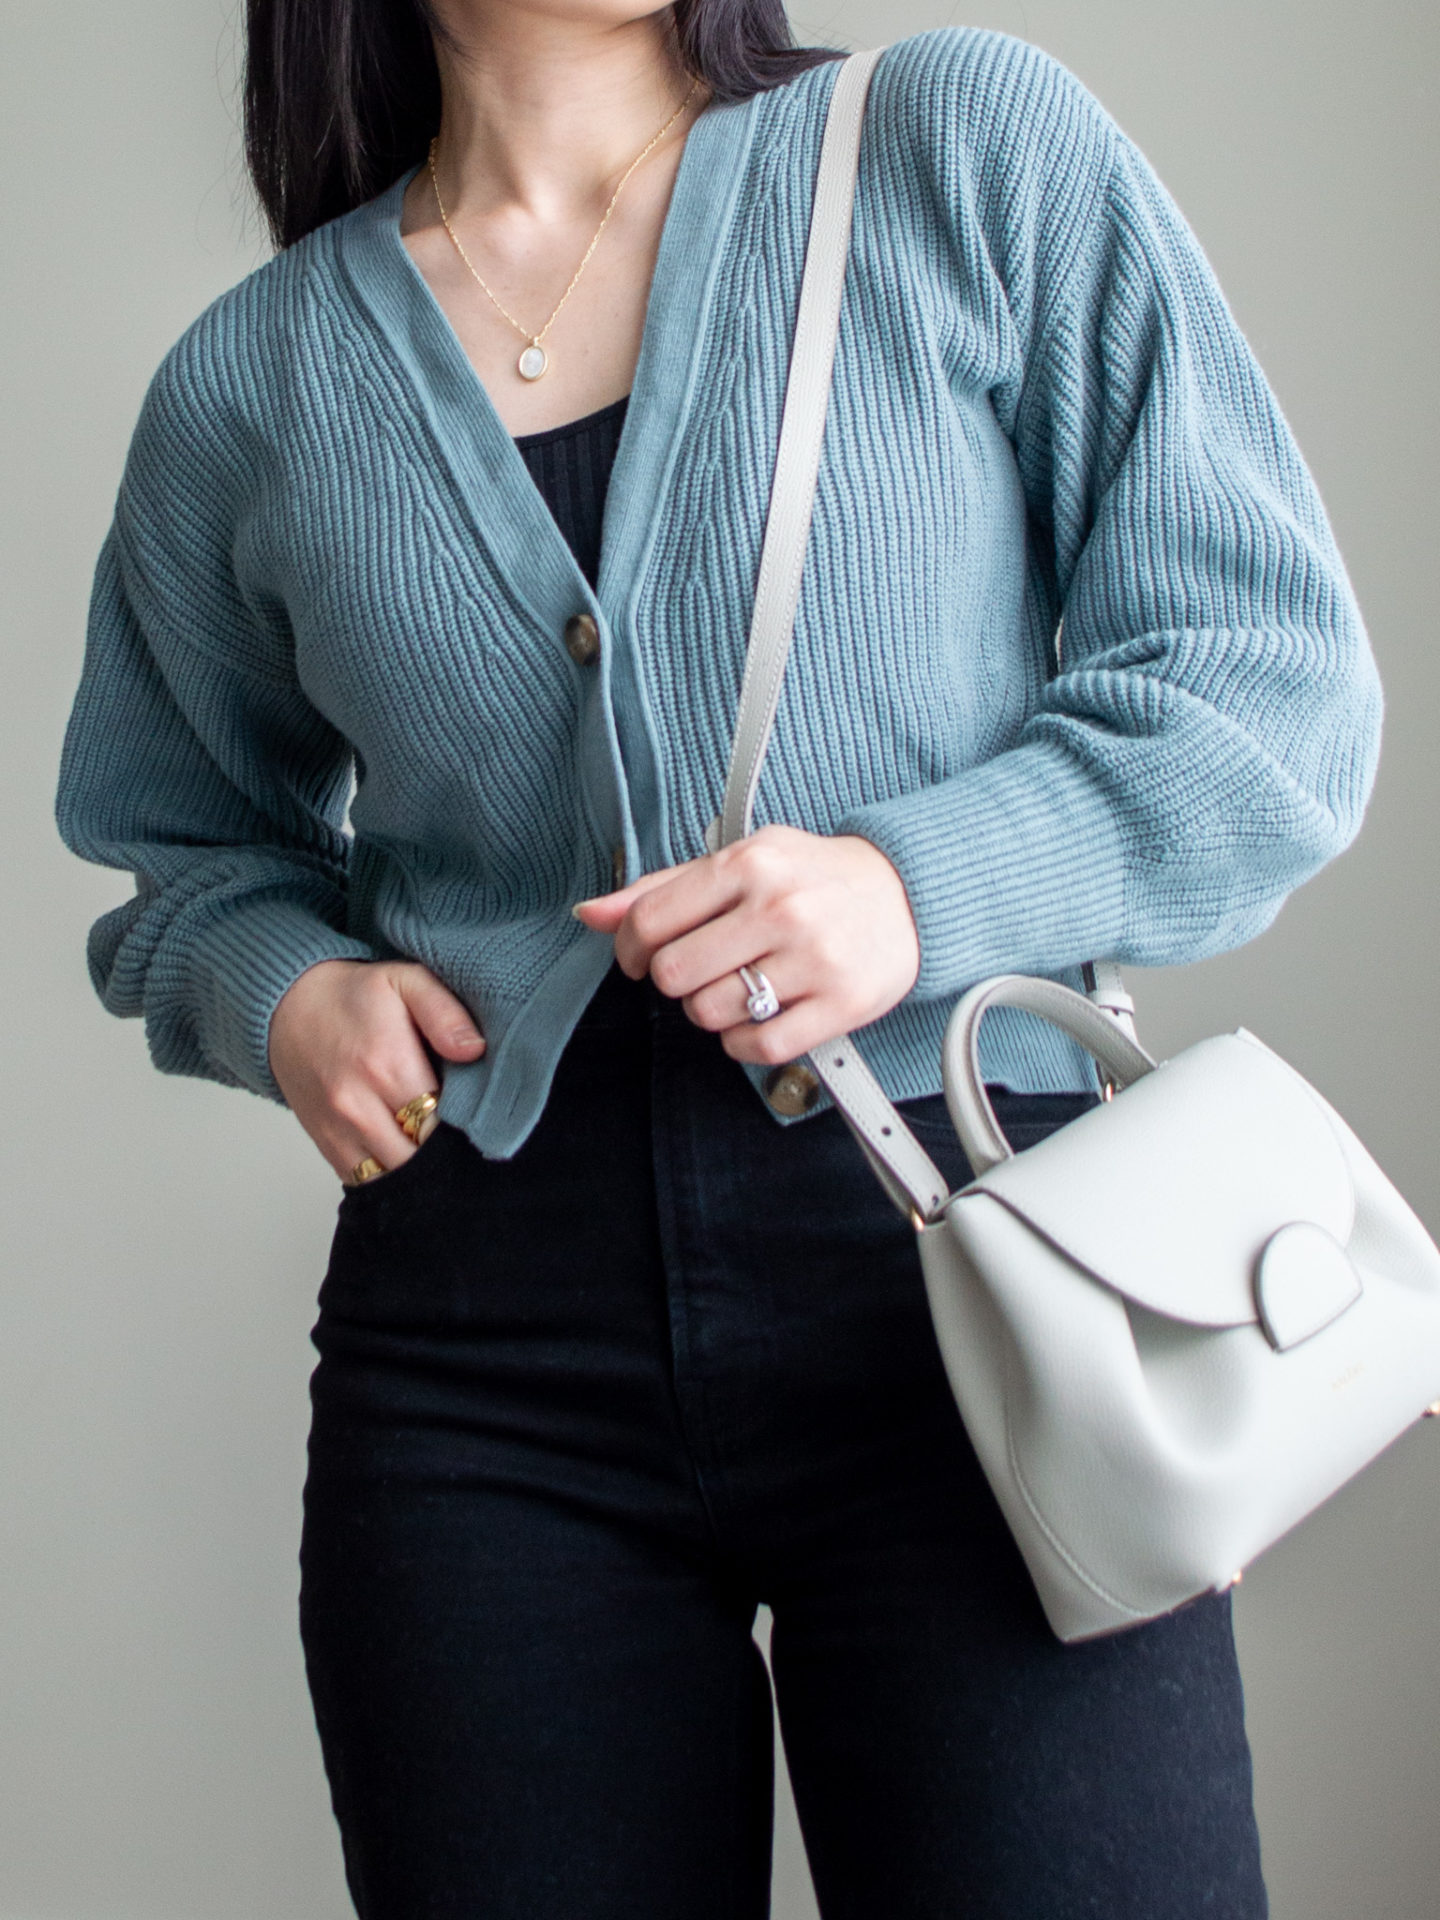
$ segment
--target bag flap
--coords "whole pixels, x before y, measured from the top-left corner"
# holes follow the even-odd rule
[[[1297,1073],[1253,1036],[1242,1030],[1199,1042],[1093,1110],[976,1180],[951,1202],[957,1209],[984,1194],[1001,1203],[1088,1272],[1128,1298],[1166,1317],[1210,1328],[1256,1322],[1254,1279],[1259,1255],[1273,1234],[1293,1222],[1314,1222],[1344,1247],[1351,1234],[1356,1203],[1348,1163],[1323,1102]]]

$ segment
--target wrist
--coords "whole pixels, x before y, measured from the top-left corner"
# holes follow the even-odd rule
[[[331,957],[312,961],[297,974],[275,1004],[269,1020],[267,1052],[271,1074],[279,1081],[276,1056],[288,1054],[291,1034],[300,1026],[309,1025],[315,1001],[334,992],[340,976],[371,965],[368,961]]]
[[[903,876],[895,864],[882,848],[866,837],[852,832],[836,838],[848,843],[855,854],[875,877],[875,884],[881,899],[882,924],[893,933],[897,956],[897,967],[904,975],[904,984],[898,997],[908,994],[918,978],[921,965],[921,950],[918,923]]]

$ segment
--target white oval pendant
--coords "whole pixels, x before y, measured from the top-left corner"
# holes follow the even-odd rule
[[[545,352],[538,344],[532,344],[522,351],[517,362],[519,374],[528,381],[534,381],[542,376],[548,364]]]

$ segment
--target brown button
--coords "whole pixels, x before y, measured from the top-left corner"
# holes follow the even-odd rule
[[[812,1070],[800,1063],[792,1062],[772,1070],[763,1083],[765,1095],[773,1110],[785,1117],[797,1117],[811,1109],[820,1096],[821,1090],[819,1079]]]
[[[612,848],[612,885],[614,890],[618,890],[625,885],[626,871],[626,851],[623,844],[618,844]]]
[[[587,666],[593,663],[599,654],[599,631],[595,619],[587,612],[581,612],[568,619],[564,628],[564,642],[568,652],[577,665]]]

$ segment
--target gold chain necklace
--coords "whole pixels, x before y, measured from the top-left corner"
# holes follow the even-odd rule
[[[699,83],[698,77],[692,83],[680,104],[626,169],[610,200],[581,262],[560,300],[543,326],[534,333],[520,324],[503,306],[473,265],[450,224],[441,199],[436,168],[438,133],[432,138],[429,148],[429,170],[441,219],[464,263],[497,310],[529,342],[516,362],[519,375],[528,381],[539,380],[550,363],[542,342],[569,298],[597,246],[621,192],[632,174],[684,112]]]

